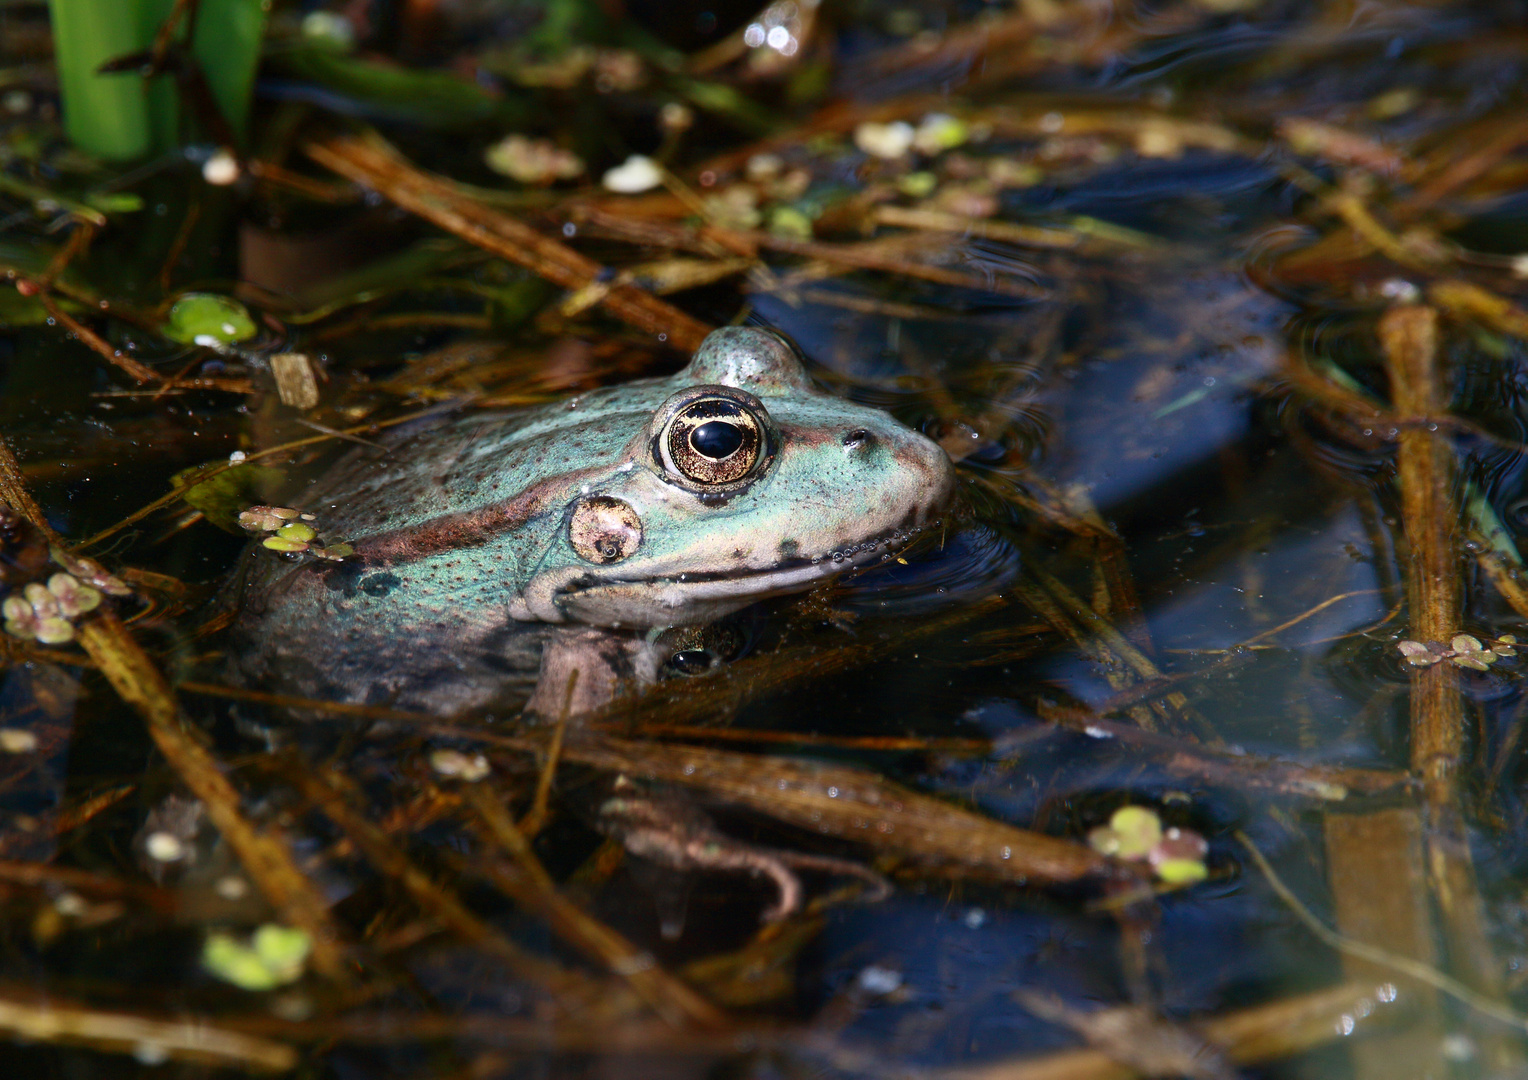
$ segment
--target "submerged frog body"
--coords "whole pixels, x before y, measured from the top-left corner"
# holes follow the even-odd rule
[[[773,334],[748,327],[711,333],[686,369],[669,378],[635,382],[512,414],[468,414],[396,434],[378,450],[354,451],[295,500],[317,515],[326,538],[347,540],[356,550],[343,563],[293,562],[265,550],[251,555],[234,642],[235,661],[246,681],[300,696],[450,713],[524,695],[527,680],[542,673],[535,703],[551,712],[568,682],[583,685],[575,707],[591,707],[624,683],[651,680],[660,659],[658,629],[705,624],[763,598],[806,589],[831,574],[881,560],[930,522],[953,490],[952,466],[937,445],[881,412],[816,391],[791,348]]]

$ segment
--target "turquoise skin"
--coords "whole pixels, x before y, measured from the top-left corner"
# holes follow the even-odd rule
[[[816,391],[791,348],[772,333],[729,327],[708,336],[687,368],[669,378],[629,383],[513,414],[468,414],[393,438],[384,457],[373,450],[354,451],[292,502],[314,515],[326,541],[349,541],[356,553],[341,564],[294,562],[266,550],[252,553],[234,642],[236,662],[247,682],[304,696],[454,712],[523,694],[525,678],[541,667],[544,678],[582,665],[586,689],[577,708],[590,709],[623,686],[655,677],[657,628],[705,624],[765,597],[800,591],[851,567],[882,561],[935,518],[953,491],[953,468],[940,447],[881,412]],[[609,631],[554,634],[567,623]]]

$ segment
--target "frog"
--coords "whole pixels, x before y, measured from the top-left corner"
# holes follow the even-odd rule
[[[398,427],[372,445],[353,448],[292,497],[331,543],[342,538],[350,552],[338,561],[252,548],[243,561],[230,655],[240,681],[291,696],[448,716],[515,705],[542,716],[592,712],[622,693],[656,681],[685,629],[713,624],[763,599],[809,590],[837,574],[889,560],[916,537],[941,522],[955,488],[954,467],[939,445],[885,413],[816,388],[793,345],[767,328],[736,325],[711,332],[679,373],[582,392],[544,405],[505,411],[461,411]]]

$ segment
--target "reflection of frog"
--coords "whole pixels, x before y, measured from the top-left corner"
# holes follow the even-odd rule
[[[674,376],[593,391],[560,403],[510,414],[469,414],[400,432],[386,443],[387,453],[355,451],[295,500],[317,514],[326,536],[351,542],[356,552],[342,564],[294,563],[261,550],[253,553],[234,651],[246,680],[302,696],[450,713],[514,696],[516,681],[543,672],[531,707],[555,714],[572,684],[574,711],[596,707],[625,683],[651,680],[662,660],[661,628],[704,624],[765,597],[800,591],[841,570],[883,560],[930,521],[953,490],[952,466],[938,446],[884,414],[814,390],[794,352],[778,337],[754,328],[729,328],[710,334],[688,367]]]
[[[617,780],[615,792],[599,809],[598,827],[619,840],[630,854],[679,872],[744,872],[769,878],[777,888],[778,901],[763,913],[764,921],[775,921],[795,913],[801,906],[803,888],[794,871],[807,870],[859,878],[870,886],[866,899],[873,902],[886,898],[892,888],[884,878],[859,864],[848,860],[751,845],[720,832],[709,816],[684,797],[643,790],[624,777]]]

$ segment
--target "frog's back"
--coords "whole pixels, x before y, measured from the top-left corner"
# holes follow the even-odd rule
[[[231,586],[239,595],[239,610],[230,642],[233,664],[241,681],[300,698],[449,713],[502,700],[509,705],[524,697],[536,674],[545,627],[508,618],[466,617],[465,599],[443,595],[432,601],[417,568],[371,564],[358,558],[341,562],[293,561],[255,546],[247,551]],[[484,464],[498,455],[530,465],[541,451],[535,444],[515,437],[533,418],[524,413],[437,418],[349,452],[294,501],[313,515],[325,541],[362,542],[454,513],[495,492],[506,480]],[[441,569],[455,571],[448,557]]]
[[[321,513],[325,533],[352,543],[386,532],[413,528],[440,517],[508,501],[538,480],[567,470],[571,461],[614,461],[630,436],[623,419],[631,413],[644,418],[664,396],[655,383],[646,380],[540,406],[518,410],[455,414],[408,426],[348,453],[299,497],[305,506]]]

